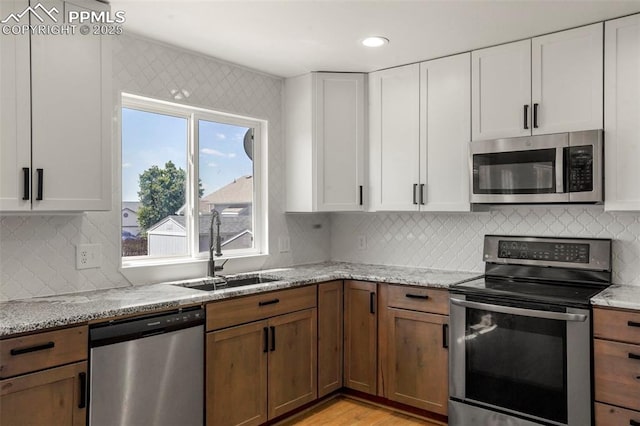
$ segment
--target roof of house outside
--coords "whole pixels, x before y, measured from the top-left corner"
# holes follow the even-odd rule
[[[230,216],[221,218],[221,233],[235,235],[244,231],[252,229],[252,223],[251,216],[246,215],[244,216]],[[150,227],[148,232],[151,232],[162,224],[171,219],[184,229],[186,229],[186,220],[185,216],[179,215],[171,215],[166,217]],[[211,218],[211,214],[201,214],[199,217],[199,235],[208,234]]]
[[[123,201],[122,204],[122,210],[127,209],[128,209],[136,213],[137,213],[141,205],[141,202],[137,201]]]
[[[207,204],[248,204],[253,202],[253,176],[243,176],[236,179],[232,182],[213,192],[201,198],[201,203],[204,202]]]

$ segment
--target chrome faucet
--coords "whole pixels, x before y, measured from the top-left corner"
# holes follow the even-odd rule
[[[221,266],[216,266],[214,260],[214,247],[215,249],[215,256],[219,257],[223,255],[221,251],[221,243],[222,239],[220,235],[220,227],[221,225],[220,214],[217,210],[213,209],[212,212],[209,231],[210,245],[209,249],[208,272],[208,276],[213,277],[215,276],[215,272],[223,270],[224,263],[226,263],[226,259]],[[216,226],[216,236],[214,241],[213,232],[214,222]]]

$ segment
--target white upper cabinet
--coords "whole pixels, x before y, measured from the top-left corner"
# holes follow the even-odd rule
[[[472,140],[483,140],[510,137],[526,136],[531,134],[530,108],[531,94],[531,44],[530,39],[475,51],[472,52]]]
[[[605,101],[605,174],[605,210],[616,211],[632,210],[640,211],[640,168],[637,163],[640,158],[640,14],[605,22],[605,87],[604,91]]]
[[[472,140],[482,140],[596,129],[602,129],[603,103],[603,66],[602,61],[603,41],[603,24],[600,23],[522,41],[479,50],[472,52]]]
[[[420,145],[419,135],[420,131],[419,99],[420,69],[419,63],[376,72],[369,74],[369,115],[371,208],[375,211],[417,211],[419,207],[419,195],[420,175],[419,171]]]
[[[532,83],[533,135],[599,129],[603,126],[603,23],[588,26],[538,37],[532,39]]]
[[[458,55],[420,63],[420,130],[421,146],[420,167],[422,196],[420,206],[420,211],[469,211],[469,145],[471,134],[471,115],[470,111],[471,93],[470,83],[471,79],[471,58],[469,53]]]
[[[0,196],[0,211],[29,211],[31,207],[30,194],[31,138],[29,61],[29,37],[28,33],[24,35],[11,35],[1,34],[0,39]],[[22,11],[28,7],[28,0],[10,1],[1,0],[0,5],[0,16],[5,17],[16,11]]]
[[[83,35],[77,29],[75,35],[35,35],[17,40],[14,45],[15,50],[11,53],[11,43],[2,38],[2,138],[0,145],[2,168],[0,172],[2,184],[0,209],[4,211],[30,210],[45,211],[72,211],[109,210],[111,202],[111,70],[109,37],[91,34]],[[108,10],[108,6],[100,2],[80,1],[41,0],[32,2],[32,7],[39,3],[48,10],[58,10],[57,22],[51,21],[43,24],[65,25],[68,12],[72,10]],[[27,5],[24,1],[19,5],[2,2],[3,14],[9,6],[14,12],[21,12]],[[15,80],[15,91],[7,91],[18,100],[15,104],[4,96],[5,87],[10,87]],[[23,159],[29,151],[31,159],[17,162],[13,167],[4,167],[13,158]],[[22,69],[14,75],[9,70],[14,59],[16,68]],[[30,69],[21,58],[30,55]],[[30,117],[31,133],[23,130]],[[30,111],[30,116],[25,118],[24,103]],[[25,77],[31,87],[31,94],[25,87]],[[5,51],[10,53],[9,60],[5,63]],[[30,185],[30,191],[24,191],[25,185]],[[28,181],[23,170],[28,170]]]
[[[365,75],[356,73],[312,73],[298,77],[287,79],[285,83],[286,132],[286,210],[293,212],[332,211],[356,211],[363,210],[365,186],[365,84]]]

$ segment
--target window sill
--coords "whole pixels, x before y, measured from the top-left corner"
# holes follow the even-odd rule
[[[204,277],[207,273],[208,258],[176,257],[175,258],[147,259],[122,261],[120,272],[134,285],[148,284]],[[268,253],[253,252],[234,256],[226,256],[215,258],[216,262],[227,262],[221,274],[230,274],[254,271],[262,268],[268,258]]]

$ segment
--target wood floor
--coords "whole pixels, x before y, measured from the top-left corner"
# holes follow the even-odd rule
[[[407,425],[434,426],[439,426],[438,424],[429,422],[383,408],[340,396],[330,400],[316,407],[311,410],[296,417],[279,424],[278,426],[315,426],[324,425],[347,426],[355,425],[368,426],[372,425],[385,426]]]

